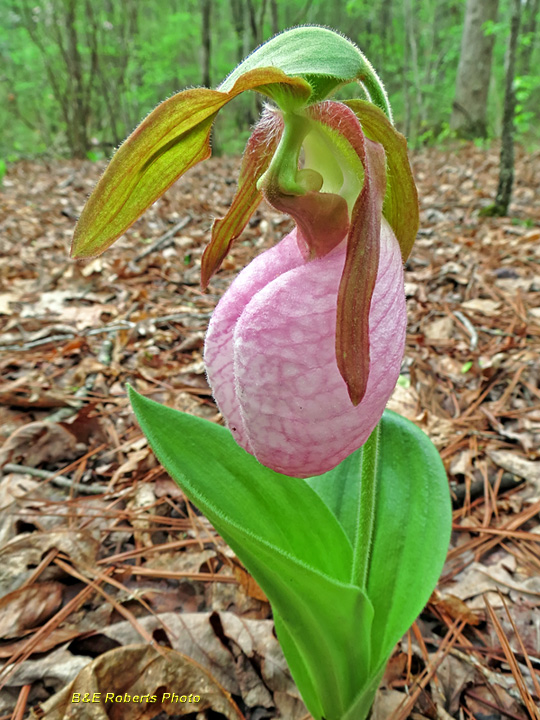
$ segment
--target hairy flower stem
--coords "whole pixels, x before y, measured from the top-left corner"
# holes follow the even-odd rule
[[[377,495],[377,475],[379,456],[380,434],[380,422],[372,432],[363,447],[362,458],[360,470],[361,479],[357,531],[354,552],[354,556],[351,581],[366,589],[371,551],[372,539],[375,523],[375,511]]]
[[[366,67],[366,71],[358,79],[359,83],[364,89],[370,101],[381,109],[393,124],[393,119],[392,112],[384,86],[367,59],[365,59]]]

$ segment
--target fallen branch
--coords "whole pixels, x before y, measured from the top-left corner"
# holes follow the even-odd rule
[[[135,264],[154,252],[160,250],[173,244],[176,233],[184,228],[192,221],[192,216],[188,215],[167,231],[147,248],[133,259],[130,264]]]
[[[3,466],[3,471],[6,473],[13,472],[11,473],[27,474],[38,478],[50,480],[50,482],[59,487],[70,489],[76,487],[79,493],[88,495],[93,494],[105,494],[108,490],[107,486],[98,484],[84,484],[61,475],[58,475],[54,472],[27,466],[12,463],[8,463]]]

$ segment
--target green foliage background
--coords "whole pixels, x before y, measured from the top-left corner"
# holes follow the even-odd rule
[[[203,56],[201,45],[203,18],[202,3],[194,0],[52,0],[2,0],[0,12],[0,157],[9,162],[25,157],[77,154],[77,146],[91,159],[106,157],[159,101],[184,88],[203,84]],[[234,68],[240,52],[246,54],[275,32],[297,24],[315,23],[335,28],[356,42],[372,62],[387,87],[398,127],[406,134],[414,147],[448,137],[466,0],[352,0],[332,3],[320,0],[208,0],[210,11],[210,76],[214,87]],[[524,6],[517,81],[517,128],[520,141],[537,144],[540,71],[529,73],[528,68],[540,67],[537,33],[527,31],[539,9],[536,0],[527,0]],[[509,28],[510,0],[500,0],[498,19],[484,30],[496,34],[489,105],[490,135],[499,135],[504,93],[504,59]],[[220,117],[215,130],[214,149],[219,153],[240,153],[257,114],[256,99],[241,97]],[[342,98],[361,93],[350,87],[341,91]]]

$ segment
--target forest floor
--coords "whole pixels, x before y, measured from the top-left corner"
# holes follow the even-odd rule
[[[211,310],[238,269],[285,234],[290,222],[262,205],[205,294],[198,289],[200,260],[213,218],[223,216],[234,192],[239,160],[219,157],[188,173],[102,257],[81,263],[69,259],[69,245],[77,218],[104,165],[87,162],[18,163],[8,170],[0,196],[0,522],[0,654],[5,665],[0,675],[0,720],[47,717],[116,718],[308,718],[274,638],[269,604],[228,548],[157,463],[133,416],[126,395],[125,383],[157,401],[220,422],[205,376],[201,351]],[[445,570],[425,610],[395,650],[373,708],[373,720],[539,718],[540,669],[540,154],[519,153],[511,218],[484,218],[479,211],[494,200],[498,175],[498,152],[470,147],[423,151],[412,157],[421,200],[421,231],[405,272],[409,322],[403,377],[388,405],[416,422],[436,443],[447,469],[454,502],[454,530]],[[200,695],[200,703],[112,703],[106,715],[101,704],[71,705],[72,693],[156,694],[164,686]]]

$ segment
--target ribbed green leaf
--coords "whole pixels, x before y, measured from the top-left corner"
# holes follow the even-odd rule
[[[311,713],[318,720],[361,720],[367,716],[378,683],[394,645],[417,617],[435,586],[445,558],[451,526],[449,490],[443,465],[429,438],[407,420],[387,410],[381,422],[377,462],[362,467],[362,448],[332,472],[306,481],[281,475],[264,467],[235,443],[228,429],[160,405],[129,390],[136,416],[159,460],[191,499],[205,514],[264,589],[274,608],[277,632],[294,677]],[[358,520],[361,516],[359,477],[369,483],[369,467],[375,472],[374,524],[358,542]],[[352,541],[356,551],[367,553],[366,591],[348,580],[353,566]]]
[[[352,560],[352,547],[339,522],[314,490],[303,480],[278,474],[264,467],[236,444],[229,431],[208,421],[173,410],[141,396],[130,389],[130,398],[138,420],[158,459],[187,495],[205,514],[259,583],[271,602],[277,617],[276,627],[292,672],[310,712],[318,719],[339,720],[362,686],[369,680],[371,627],[373,608],[364,592],[348,582]]]
[[[378,673],[374,674],[366,684],[360,690],[352,703],[347,709],[343,716],[340,720],[363,720],[368,717],[374,702],[375,696],[384,674],[385,664]]]
[[[379,455],[377,465],[377,477],[372,479],[376,487],[374,530],[369,547],[364,549],[369,555],[366,589],[375,611],[372,633],[372,673],[377,674],[386,663],[395,645],[421,612],[436,585],[446,557],[451,531],[451,502],[446,472],[436,449],[428,437],[411,422],[391,411],[386,410],[380,423]],[[360,448],[332,471],[307,481],[334,513],[353,543],[356,532],[355,519],[361,516],[359,505],[361,493],[360,480],[364,448]]]
[[[394,646],[421,612],[435,588],[444,564],[450,540],[452,518],[450,492],[446,472],[438,451],[428,437],[412,422],[391,411],[385,411],[381,427],[379,473],[377,487],[376,520],[368,576],[367,591],[376,611],[372,633],[374,668],[387,660]]]
[[[332,470],[320,475],[305,480],[319,495],[334,514],[344,529],[352,545],[354,544],[357,532],[358,509],[360,486],[359,478],[360,478],[362,455],[362,448],[353,453]]]
[[[129,397],[139,422],[159,460],[186,492],[197,497],[194,501],[207,516],[211,515],[225,528],[242,536],[256,538],[308,567],[342,582],[348,582],[351,553],[351,547],[340,525],[316,493],[302,480],[279,474],[262,465],[235,442],[229,430],[216,424],[162,405],[140,395],[130,388]],[[329,541],[336,550],[336,557],[330,558],[328,552]],[[299,518],[298,508],[304,509]]]

